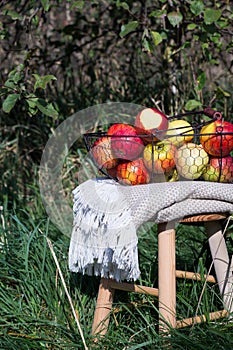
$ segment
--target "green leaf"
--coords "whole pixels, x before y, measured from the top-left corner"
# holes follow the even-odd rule
[[[216,94],[218,99],[220,99],[224,97],[230,97],[231,95],[230,93],[224,90],[220,87],[217,87]]]
[[[122,38],[126,36],[128,34],[136,29],[138,25],[138,21],[132,21],[126,24],[127,25],[122,25],[121,28],[120,37]]]
[[[166,14],[166,10],[155,10],[149,14],[149,17],[160,17]]]
[[[32,20],[32,24],[36,27],[40,26],[39,25],[40,17],[38,15],[34,15],[36,16],[33,16]]]
[[[167,40],[168,36],[166,32],[164,31],[163,30],[160,34],[163,40]]]
[[[25,65],[21,64],[19,65],[11,71],[10,72],[8,75],[8,81],[12,81],[15,85],[16,84],[23,78],[24,74],[23,69],[24,71],[24,66]]]
[[[142,44],[145,51],[149,53],[151,52],[151,49],[149,41],[145,38],[142,40]]]
[[[45,115],[50,116],[54,116],[54,117],[58,116],[58,112],[56,111],[51,103],[47,103],[42,99],[38,99],[35,104],[38,109]]]
[[[202,106],[201,102],[193,99],[190,100],[186,102],[188,103],[186,103],[184,108],[188,111],[190,111],[198,107]]]
[[[217,47],[222,45],[221,38],[221,34],[217,33],[214,33],[214,34],[210,36],[211,41],[217,46]]]
[[[35,95],[28,95],[27,98],[26,102],[27,102],[30,108],[36,108],[36,104],[38,100],[37,96],[36,98]]]
[[[47,86],[48,83],[52,80],[56,80],[56,77],[53,75],[40,76],[37,74],[33,74],[33,75],[36,80],[35,84],[34,85],[34,91],[35,91],[39,88],[41,88],[45,90]]]
[[[26,101],[29,107],[29,112],[31,115],[35,115],[37,113],[38,109],[37,108],[36,103],[38,99],[39,98],[33,97],[31,97],[26,100]]]
[[[221,17],[222,13],[222,11],[220,10],[216,10],[211,8],[207,8],[204,12],[204,21],[206,25],[208,25],[215,22]]]
[[[183,17],[181,13],[179,12],[169,12],[167,16],[169,21],[173,27],[177,26],[183,19]]]
[[[82,0],[80,1],[76,1],[72,3],[71,9],[76,8],[80,10],[82,10],[84,6],[85,2],[86,1]]]
[[[148,38],[149,34],[148,30],[146,27],[143,32],[142,39],[147,38]]]
[[[13,20],[22,20],[23,18],[23,16],[19,13],[15,12],[17,11],[11,10],[6,10],[2,12],[4,13],[2,14],[10,16]]]
[[[5,100],[3,102],[2,108],[4,112],[9,113],[15,105],[20,96],[20,94],[9,94]]]
[[[5,82],[4,86],[10,89],[14,89],[18,86],[10,79],[9,79]]]
[[[196,16],[200,15],[203,11],[205,6],[204,7],[204,3],[200,0],[195,0],[191,2],[190,9],[192,13]]]
[[[129,10],[129,5],[125,2],[124,1],[122,2],[118,0],[116,4],[116,5],[118,8],[121,7],[125,9],[125,10]]]
[[[4,40],[7,36],[8,35],[8,31],[6,30],[0,30],[0,40]]]
[[[193,30],[197,27],[195,23],[190,23],[189,25],[188,23],[187,29],[189,30]]]
[[[198,77],[197,80],[198,86],[197,84],[197,89],[198,91],[202,90],[204,86],[206,81],[206,77],[204,72],[201,72]]]
[[[13,81],[16,85],[23,77],[23,76],[22,72],[16,72],[13,79]]]
[[[203,50],[207,50],[206,49],[208,50],[209,46],[209,43],[203,43],[201,46]]]
[[[45,11],[47,12],[49,10],[50,6],[50,0],[41,0],[41,3],[44,10]]]
[[[159,32],[154,31],[150,31],[153,41],[154,45],[156,46],[160,44],[163,40],[163,39]]]
[[[218,24],[220,28],[226,28],[229,24],[227,20],[225,19],[218,21]]]

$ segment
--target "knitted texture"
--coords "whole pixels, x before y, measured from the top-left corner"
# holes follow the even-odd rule
[[[179,220],[189,215],[208,213],[224,212],[233,213],[233,192],[231,184],[214,183],[201,181],[194,181],[166,182],[134,186],[125,186],[109,179],[93,179],[83,183],[73,191],[74,201],[73,209],[74,219],[69,251],[69,267],[71,271],[91,275],[98,275],[118,280],[137,280],[140,275],[138,260],[138,244],[137,229],[145,222],[165,223],[174,220]]]

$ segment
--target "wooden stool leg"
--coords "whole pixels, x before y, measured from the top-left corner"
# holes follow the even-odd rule
[[[101,278],[98,295],[97,299],[96,306],[93,323],[92,328],[92,334],[94,335],[98,335],[103,336],[106,334],[109,322],[109,319],[112,307],[113,300],[114,294],[114,289],[111,288],[111,279]]]
[[[158,267],[159,299],[160,327],[160,331],[164,331],[168,330],[169,325],[175,328],[176,326],[176,268],[175,245],[175,223],[171,222],[172,223],[158,224]]]
[[[211,222],[206,222],[206,226],[210,248],[215,270],[217,280],[219,287],[220,292],[223,298],[223,302],[225,307],[229,312],[233,312],[232,297],[233,281],[232,272],[231,261],[230,261],[226,245],[225,240],[223,236],[221,226],[218,221],[209,221]]]

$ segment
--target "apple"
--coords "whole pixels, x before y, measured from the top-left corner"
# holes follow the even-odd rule
[[[178,172],[179,175],[187,179],[198,179],[202,174],[205,169],[205,168],[209,161],[209,157],[207,153],[204,149],[202,145],[198,145],[190,142],[183,145],[175,151],[175,158],[176,168]]]
[[[138,134],[147,135],[149,135],[154,134],[150,137],[144,137],[147,142],[162,140],[167,130],[168,126],[168,118],[165,114],[158,110],[154,108],[145,108],[137,114],[135,121],[135,127],[137,131]]]
[[[113,153],[115,157],[122,159],[129,160],[133,160],[139,157],[143,150],[144,144],[141,138],[137,134],[136,129],[132,126],[128,124],[119,123],[111,126],[110,127],[107,132],[107,135],[110,136],[111,142],[111,148]]]
[[[213,122],[202,127],[200,134],[200,141],[207,153],[213,156],[218,157],[223,157],[228,155],[233,149],[233,124],[229,122],[221,120],[217,120]],[[223,134],[228,133],[230,134]]]
[[[219,182],[230,183],[228,182],[233,182],[233,157],[231,155],[222,158],[216,157],[212,157],[210,160],[208,165],[207,165],[203,174],[203,179],[207,181]]]
[[[117,166],[115,166],[115,167],[107,169],[106,170],[106,171],[110,178],[117,179]]]
[[[175,182],[179,180],[179,175],[176,168],[175,167],[172,171],[166,174],[166,181],[169,182]]]
[[[144,164],[142,158],[140,158],[129,162],[125,162],[118,165],[117,168],[117,179],[118,179],[120,183],[128,185],[136,185],[145,184],[149,183],[150,179],[149,173]]]
[[[154,176],[152,177],[153,174],[151,174],[150,182],[156,183],[169,182],[175,182],[179,180],[179,175],[176,169],[172,169],[170,172],[162,174],[154,174]]]
[[[145,165],[148,169],[151,172],[155,174],[161,174],[170,172],[175,166],[174,156],[176,149],[176,148],[172,143],[165,140],[157,142],[154,144],[148,144],[145,148],[143,154],[143,158]]]
[[[110,138],[111,137],[104,136],[99,138],[94,142],[94,143],[90,151],[91,154],[98,168],[103,169],[110,169],[115,167],[119,162],[119,160],[113,155],[111,147]]]
[[[168,129],[166,135],[169,136],[167,139],[168,140],[178,147],[187,142],[193,141],[192,140],[194,136],[194,131],[190,123],[185,120],[179,119],[175,119],[177,120],[173,120],[169,121]]]

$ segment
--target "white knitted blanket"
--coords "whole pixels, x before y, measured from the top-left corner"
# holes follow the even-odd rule
[[[93,179],[83,183],[73,191],[74,199],[73,211],[74,215],[73,229],[69,249],[69,267],[71,271],[91,275],[98,275],[113,278],[117,280],[137,280],[140,275],[137,246],[138,242],[137,231],[140,225],[146,222],[153,222],[158,223],[181,219],[185,216],[204,213],[225,212],[233,213],[233,184],[214,183],[201,181],[193,181],[167,182],[133,186],[125,186],[109,179]]]

